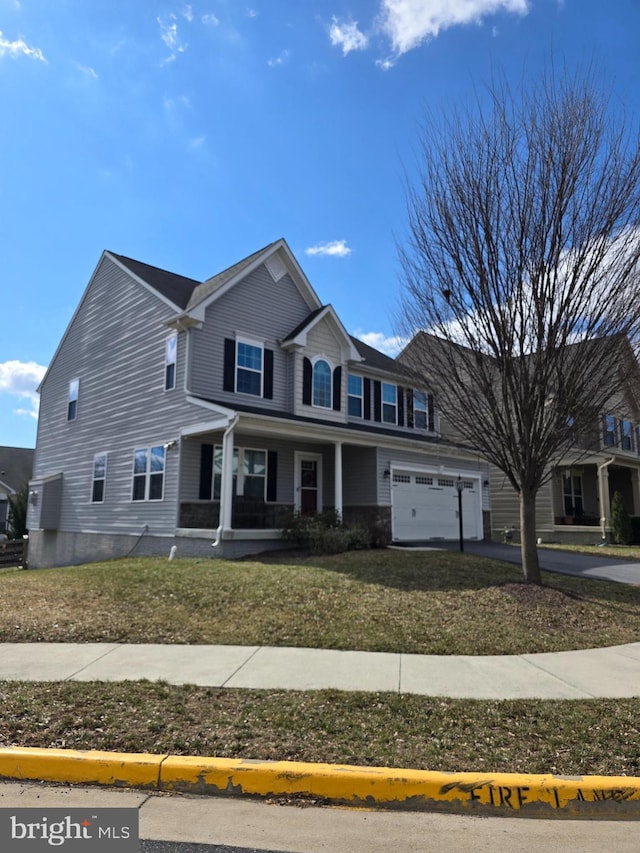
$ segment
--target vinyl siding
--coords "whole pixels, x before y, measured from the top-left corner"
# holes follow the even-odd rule
[[[310,310],[290,276],[286,275],[275,283],[263,264],[244,280],[220,297],[206,309],[206,317],[202,328],[191,330],[190,387],[195,395],[218,401],[231,407],[239,403],[263,408],[267,411],[290,411],[291,397],[289,378],[291,355],[280,348],[278,341],[284,338],[308,315]],[[257,396],[223,391],[224,339],[237,337],[255,340],[274,352],[274,368],[273,399],[265,399]]]
[[[202,410],[186,403],[184,388],[185,370],[185,334],[178,335],[176,389],[164,391],[165,342],[170,330],[163,324],[172,314],[170,307],[120,269],[107,257],[103,257],[43,382],[37,448],[34,461],[34,480],[53,474],[64,474],[59,530],[136,533],[147,523],[150,532],[164,533],[175,529],[179,463],[179,447],[166,453],[164,500],[156,502],[132,502],[133,450],[178,439],[180,427],[202,419]],[[107,471],[104,503],[91,503],[94,454],[107,452]],[[80,380],[77,419],[67,422],[68,383],[76,377]]]
[[[340,410],[336,411],[331,408],[303,405],[302,384],[303,375],[302,360],[305,356],[312,362],[319,357],[325,358],[332,368],[332,375],[336,368],[342,366],[342,345],[343,341],[334,330],[333,324],[325,317],[313,327],[308,333],[306,346],[296,361],[297,366],[295,388],[295,412],[304,416],[325,419],[329,422],[340,423],[346,423],[345,401],[346,370],[344,366],[342,370],[340,405]]]

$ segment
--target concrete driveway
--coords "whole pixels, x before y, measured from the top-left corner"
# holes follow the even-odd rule
[[[627,561],[606,556],[606,545],[602,550],[602,555],[590,555],[539,547],[538,551],[541,568],[547,571],[589,578],[603,579],[623,583],[640,586],[640,561]],[[479,542],[464,541],[464,552],[521,565],[520,547],[484,540]],[[444,547],[450,550],[458,550],[460,543],[451,541],[440,543],[428,542],[431,547]]]

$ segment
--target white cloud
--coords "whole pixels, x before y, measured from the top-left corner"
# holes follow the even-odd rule
[[[173,13],[163,17],[157,17],[157,22],[160,28],[160,35],[162,40],[169,50],[169,56],[163,62],[163,64],[175,61],[178,54],[185,52],[188,45],[182,39],[178,32],[178,21],[177,16]]]
[[[440,32],[454,26],[478,24],[487,16],[501,12],[522,15],[527,14],[530,8],[530,0],[382,0],[382,29],[390,38],[394,52],[399,55],[417,47],[426,40],[437,37]]]
[[[290,54],[289,50],[285,49],[281,53],[280,55],[267,61],[267,65],[270,67],[277,67],[283,65],[289,58]]]
[[[21,55],[46,63],[48,62],[39,48],[30,47],[22,38],[10,41],[4,37],[2,31],[0,31],[0,57],[8,55],[14,59]]]
[[[24,405],[20,408],[14,409],[14,414],[27,415],[37,419],[38,414],[39,398],[36,389],[45,374],[46,368],[34,362],[23,362],[12,360],[0,364],[0,392],[15,396]],[[29,404],[27,408],[23,408],[25,403]]]
[[[352,333],[354,337],[368,345],[394,358],[408,343],[408,339],[396,336],[387,336],[380,332],[363,332],[358,329]]]
[[[247,17],[252,18],[256,18],[258,15],[258,11],[252,8],[248,8],[246,12]]]
[[[334,15],[329,32],[329,34],[332,45],[341,47],[343,55],[346,55],[352,51],[365,49],[368,45],[368,37],[358,29],[358,23],[354,21],[341,23]]]
[[[193,151],[201,149],[205,144],[206,140],[206,136],[199,136],[193,138],[188,141],[187,146],[189,150]]]
[[[190,23],[193,19],[193,13],[191,5],[185,5],[180,14]]]
[[[203,15],[201,19],[203,24],[207,26],[217,26],[220,24],[220,20],[216,16],[216,15],[212,13],[208,13]]]
[[[305,254],[310,256],[323,255],[338,257],[345,257],[351,254],[351,250],[347,245],[346,240],[336,240],[329,242],[325,242],[319,243],[314,246],[305,249]]]
[[[75,63],[77,69],[84,75],[92,79],[98,79],[98,75],[96,71],[92,67],[83,65],[79,63]]]

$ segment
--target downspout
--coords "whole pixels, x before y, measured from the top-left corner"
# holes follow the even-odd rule
[[[601,472],[615,461],[615,457],[611,457],[610,459],[597,466],[597,475],[600,492],[600,502],[601,514],[600,518],[601,526],[601,535],[603,543],[606,541],[606,517],[604,513],[604,506],[605,502],[604,487],[600,477]]]
[[[239,414],[237,412],[231,420],[224,432],[222,441],[223,453],[223,473],[221,481],[221,495],[219,515],[219,524],[216,533],[216,538],[211,547],[217,547],[220,543],[222,537],[223,527],[223,500],[223,489],[229,485],[225,483],[225,459],[224,454],[226,450],[227,439],[234,429],[239,418]]]

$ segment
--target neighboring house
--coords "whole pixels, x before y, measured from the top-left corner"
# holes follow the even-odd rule
[[[630,380],[626,393],[612,403],[596,424],[583,425],[577,434],[575,447],[552,466],[551,478],[539,491],[536,503],[537,536],[545,542],[596,544],[611,537],[611,505],[614,492],[620,492],[626,511],[632,516],[640,516],[640,409]],[[518,497],[503,474],[492,466],[491,483],[491,513],[493,538],[500,538],[508,529],[516,539],[520,525]]]
[[[457,478],[462,486],[464,537],[480,539],[489,528],[489,476],[487,464],[440,436],[437,406],[427,389],[411,387],[400,363],[348,335],[331,305],[322,304],[284,240],[279,240],[202,283],[105,251],[40,385],[41,405],[28,519],[31,567],[63,565],[135,553],[168,555],[174,544],[179,555],[240,556],[278,546],[283,516],[292,510],[308,512],[334,508],[348,524],[383,527],[389,538],[400,541],[459,537]]]
[[[9,511],[9,498],[16,495],[29,481],[32,475],[34,453],[34,449],[11,447],[0,447],[0,534],[4,534],[8,531]]]

